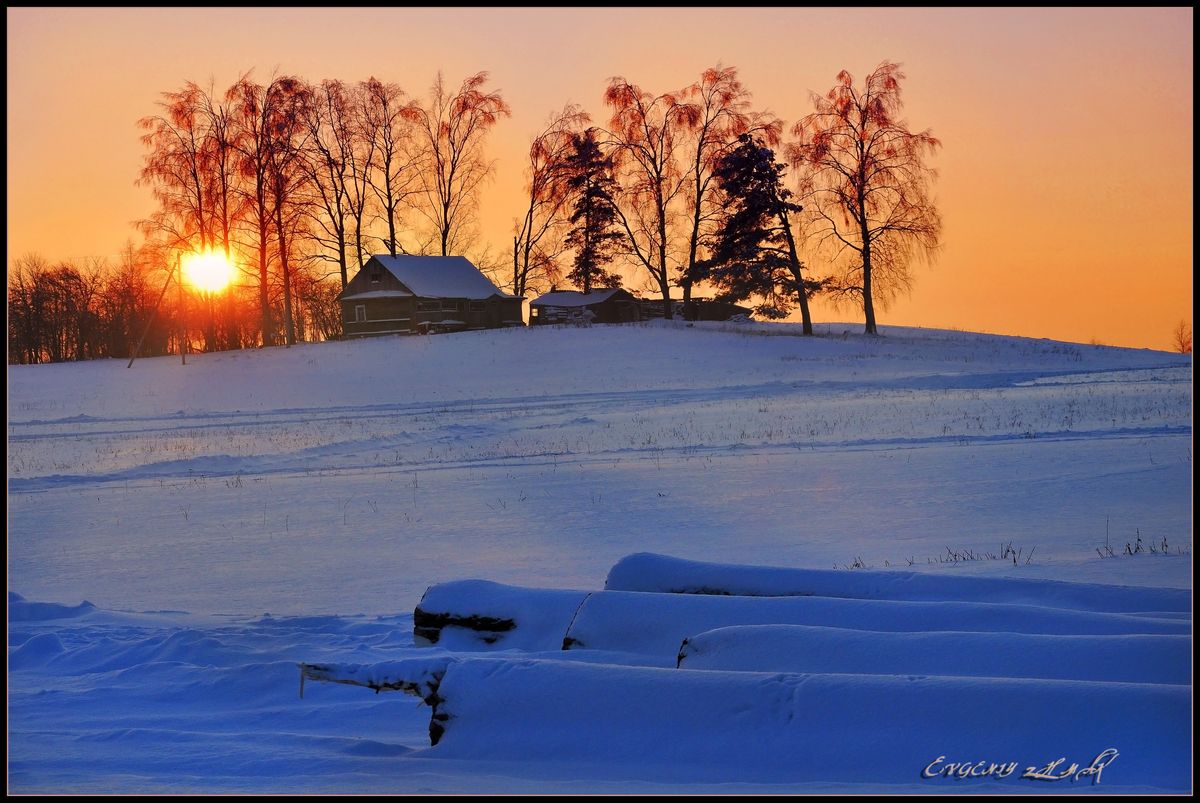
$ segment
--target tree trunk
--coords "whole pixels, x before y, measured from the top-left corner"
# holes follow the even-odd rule
[[[680,283],[683,290],[683,300],[685,315],[691,303],[693,279],[695,269],[701,222],[701,207],[700,203],[701,191],[701,183],[699,175],[697,175],[696,186],[696,201],[692,224],[692,232],[690,238],[688,260],[685,272]]]
[[[584,257],[579,263],[583,269],[583,292],[586,296],[590,291],[594,258],[591,239],[593,221],[591,197],[586,197],[584,213],[584,241],[582,247],[582,253]]]
[[[205,294],[208,310],[208,318],[205,335],[205,351],[209,353],[219,350],[217,342],[217,335],[214,303],[211,291],[206,291]]]
[[[789,258],[791,265],[791,272],[798,285],[798,301],[802,316],[802,330],[804,335],[813,335],[813,328],[807,293],[802,274],[802,264],[798,257],[797,249],[794,236],[790,226],[790,220],[785,209],[780,212],[779,220],[784,232],[789,251]]]
[[[362,245],[363,235],[362,231],[363,227],[363,207],[360,207],[358,211],[354,213],[355,221],[355,239],[356,255],[359,271],[363,266],[364,262],[363,257],[363,249]]]
[[[266,221],[260,216],[259,223],[259,272],[260,284],[259,288],[261,317],[262,347],[273,345],[273,324],[269,300],[268,249],[268,227]]]
[[[348,284],[348,261],[346,255],[348,244],[347,240],[346,225],[344,221],[344,215],[339,214],[340,220],[336,222],[337,240],[339,248],[338,257],[341,285],[343,292]]]
[[[863,265],[863,307],[865,319],[865,334],[878,335],[872,295],[871,272],[871,244],[865,216],[861,223],[863,249],[862,253]]]
[[[865,196],[866,178],[866,160],[864,152],[865,145],[861,139],[858,143],[859,163],[857,190],[857,218],[860,228],[863,280],[863,306],[865,321],[865,334],[876,335],[877,331],[872,294],[871,257],[871,240]]]
[[[658,277],[659,285],[663,300],[664,317],[669,320],[673,319],[673,310],[670,297],[670,286],[665,273]]]
[[[440,231],[441,249],[441,256],[448,256],[448,245],[451,226],[451,215],[450,211],[451,203],[449,186],[446,189],[446,196],[441,200],[442,214]]]
[[[389,251],[392,256],[397,256],[395,215],[397,205],[394,201],[392,195],[389,190],[387,201],[388,230],[389,234],[388,243]]]
[[[187,337],[187,328],[185,318],[185,299],[184,295],[181,262],[180,258],[177,254],[177,263],[176,270],[177,274],[178,302],[178,313],[180,330],[179,351],[181,358],[181,364],[186,365]]]
[[[659,232],[660,238],[659,261],[659,271],[658,280],[663,297],[664,315],[665,319],[669,320],[673,319],[673,311],[670,296],[670,290],[666,251],[667,245],[666,232],[665,209],[660,200],[659,213]]]
[[[520,296],[524,295],[522,287],[521,274],[519,267],[519,244],[520,240],[519,236],[514,236],[513,241],[513,277],[512,286],[514,295]]]
[[[525,287],[527,286],[528,278],[531,268],[532,254],[533,244],[527,235],[522,246],[523,252],[521,271],[521,277],[522,293],[516,294],[523,296]],[[532,232],[532,223],[530,223],[526,231]]]
[[[285,228],[282,213],[282,203],[277,203],[276,210],[276,221],[284,299],[284,315],[285,343],[289,347],[295,343],[295,330],[293,316],[290,276]]]

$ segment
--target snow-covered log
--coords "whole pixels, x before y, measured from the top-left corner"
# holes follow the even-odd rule
[[[450,649],[465,650],[518,649],[532,651],[561,649],[564,636],[572,618],[588,592],[556,589],[536,589],[508,586],[484,580],[462,580],[435,585],[428,589],[414,612],[414,639],[419,644],[433,644]]]
[[[679,652],[678,666],[689,669],[789,672],[1003,677],[1146,683],[1189,684],[1191,676],[1191,637],[1184,635],[1046,635],[999,632],[886,632],[788,625],[762,625],[718,628],[687,638]]]
[[[418,697],[431,708],[429,735],[431,744],[436,744],[441,737],[446,716],[438,710],[442,699],[437,691],[448,668],[456,658],[442,654],[430,656],[367,664],[332,663],[318,664],[300,663],[300,697],[304,696],[305,682],[311,681],[360,686],[372,689],[377,693],[384,691],[402,691]]]
[[[699,562],[650,553],[637,553],[619,560],[610,571],[605,588],[609,590],[751,596],[808,596],[919,601],[959,601],[1009,603],[1105,612],[1190,612],[1192,592],[1186,589],[1121,586],[1022,578],[955,576],[897,571],[843,571],[771,567]]]
[[[1113,613],[1101,613],[1036,606],[991,603],[872,600],[801,596],[771,597],[725,596],[606,591],[590,594],[579,608],[566,634],[563,647],[595,649],[651,655],[676,655],[683,639],[715,628],[739,625],[790,624],[891,632],[951,631],[960,632],[1002,632],[1063,635],[1190,634],[1191,621]]]
[[[438,689],[444,732],[428,756],[471,760],[593,762],[624,766],[633,778],[641,771],[689,782],[750,781],[839,782],[905,784],[954,784],[957,791],[1032,789],[1020,776],[1065,757],[1049,774],[1067,776],[1053,787],[1140,785],[1186,791],[1191,783],[1190,689],[1186,686],[1017,679],[781,674],[675,670],[545,661],[479,659],[451,663]],[[943,772],[964,762],[977,773],[963,780]],[[1007,777],[989,766],[1013,766]]]
[[[426,656],[369,664],[341,663],[300,663],[300,693],[303,698],[305,682],[311,681],[361,686],[377,691],[402,691],[419,697],[428,702],[430,698],[436,691],[442,676],[454,658],[444,655]]]
[[[452,650],[473,651],[515,649],[536,652],[578,648],[674,657],[683,639],[722,626],[782,624],[897,632],[949,631],[960,632],[1000,632],[1066,635],[1189,634],[1191,625],[1188,618],[1097,612],[1028,605],[955,601],[910,601],[811,596],[732,596],[611,591],[593,592],[515,587],[481,580],[465,580],[431,586],[414,613],[414,632],[417,643],[434,644]]]

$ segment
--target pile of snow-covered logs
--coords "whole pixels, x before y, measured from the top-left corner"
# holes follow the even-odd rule
[[[602,591],[520,588],[474,579],[431,586],[414,612],[414,641],[431,649],[413,651],[411,659],[367,666],[301,664],[301,678],[413,692],[433,708],[430,735],[439,755],[505,760],[628,761],[640,766],[685,767],[688,779],[914,783],[931,778],[951,779],[1055,776],[1070,784],[1103,782],[1155,789],[1188,789],[1191,769],[1191,591],[1186,590],[901,572],[831,571],[709,564],[639,553],[615,564]],[[967,761],[975,775],[961,776]]]

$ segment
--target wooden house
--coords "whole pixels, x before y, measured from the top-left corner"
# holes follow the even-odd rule
[[[339,295],[343,317],[344,334],[346,338],[391,334],[419,334],[524,325],[521,298],[503,293],[466,258],[459,256],[420,256],[383,254],[372,256]]]
[[[637,298],[623,288],[605,288],[593,290],[586,294],[579,291],[563,291],[553,290],[530,302],[530,325],[586,322],[605,323],[635,322],[642,319]]]

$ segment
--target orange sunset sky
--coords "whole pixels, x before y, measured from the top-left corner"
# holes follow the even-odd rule
[[[136,120],[155,111],[159,94],[191,80],[223,89],[248,69],[261,81],[275,72],[356,82],[373,75],[422,98],[439,68],[452,85],[483,69],[514,111],[492,133],[487,149],[498,165],[480,205],[483,234],[496,251],[510,248],[512,222],[522,210],[522,171],[529,140],[550,112],[574,100],[604,123],[603,89],[618,74],[656,94],[684,86],[717,62],[736,67],[757,103],[790,123],[812,110],[809,93],[827,91],[842,68],[860,79],[886,58],[904,64],[906,117],[914,129],[929,128],[944,144],[933,163],[942,174],[934,192],[944,219],[944,247],[933,266],[917,265],[913,292],[879,315],[879,323],[961,329],[1166,350],[1179,320],[1192,321],[1193,9],[1125,9],[354,9],[344,10],[120,9],[11,9],[7,10],[8,260],[34,251],[52,260],[115,255],[154,206],[149,189],[134,186],[143,158]],[[816,305],[816,321],[858,321],[860,313]]]

